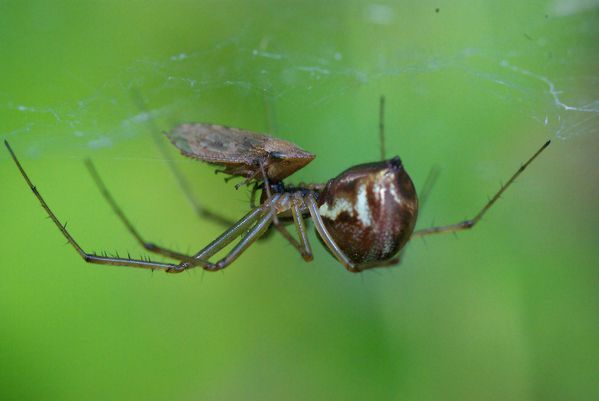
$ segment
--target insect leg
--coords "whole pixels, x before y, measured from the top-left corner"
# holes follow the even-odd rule
[[[462,221],[458,223],[445,226],[431,227],[415,231],[412,235],[412,237],[425,236],[425,235],[445,233],[454,232],[469,229],[475,226],[475,224],[479,222],[484,215],[495,203],[505,191],[515,180],[532,162],[544,149],[548,147],[551,141],[547,141],[540,149],[513,174],[506,184],[502,185],[498,192],[490,199],[474,218]]]
[[[258,191],[259,187],[257,182],[254,182],[254,184],[251,191],[250,200],[250,207],[252,208],[256,207],[256,195]]]
[[[175,264],[155,262],[154,261],[137,259],[115,257],[101,256],[85,252],[71,235],[66,228],[66,224],[63,225],[52,211],[39,192],[36,187],[31,181],[7,141],[3,141],[21,174],[39,202],[50,218],[68,242],[83,259],[89,263],[108,265],[126,266],[142,268],[157,269],[168,271],[177,271],[182,269]]]
[[[272,194],[270,186],[270,183],[265,170],[264,164],[260,159],[258,162],[264,183],[264,187],[266,191],[268,200],[272,198]],[[280,223],[278,219],[277,214],[274,210],[274,205],[273,207],[273,221],[274,225],[278,228],[280,227]]]

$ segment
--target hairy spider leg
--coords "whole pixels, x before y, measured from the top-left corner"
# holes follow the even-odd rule
[[[279,223],[276,213],[273,219],[273,224],[283,237],[287,239],[300,253],[305,261],[311,261],[313,257],[302,214],[300,209],[302,205],[307,206],[319,234],[323,239],[326,245],[343,265],[348,270],[352,272],[359,272],[366,268],[377,266],[389,266],[399,263],[399,258],[395,258],[388,261],[380,262],[375,262],[358,265],[353,264],[336,244],[328,232],[318,212],[316,203],[312,194],[310,194],[305,198],[299,195],[293,198],[291,208],[296,229],[300,241],[295,240],[283,225]],[[385,126],[384,122],[385,104],[385,97],[381,94],[379,105],[379,133],[381,160],[385,160],[386,156],[385,143]],[[260,161],[260,167],[267,193],[267,197],[270,198],[270,186],[262,163]],[[324,184],[300,184],[301,187],[315,191],[320,191],[324,188]],[[254,204],[256,189],[256,185],[252,191],[251,203]],[[431,178],[433,182],[437,175]]]
[[[355,266],[338,246],[326,228],[322,219],[319,213],[317,204],[312,194],[308,194],[305,198],[306,206],[307,206],[315,227],[318,233],[323,240],[325,244],[344,267],[351,272],[357,272],[359,271]]]
[[[358,273],[366,269],[374,267],[383,267],[395,265],[399,263],[399,258],[395,258],[385,261],[378,261],[360,264],[353,263],[338,246],[326,228],[322,219],[319,213],[317,204],[312,194],[308,194],[305,198],[306,205],[314,223],[315,228],[325,244],[342,265],[350,272],[354,273]]]
[[[113,211],[122,222],[130,233],[138,242],[144,248],[148,251],[152,252],[180,261],[191,260],[193,257],[163,247],[151,242],[146,241],[137,230],[126,216],[123,211],[116,202],[98,173],[94,165],[90,159],[86,159],[85,164],[96,185],[104,198],[109,204]]]
[[[188,181],[184,176],[173,160],[171,155],[166,148],[163,136],[157,135],[160,131],[157,127],[147,108],[146,103],[137,89],[132,89],[132,97],[138,108],[147,115],[146,121],[153,139],[162,155],[166,161],[180,188],[189,202],[190,202],[196,213],[199,217],[209,219],[219,224],[226,226],[232,225],[234,221],[204,207],[194,194]]]
[[[309,241],[307,237],[307,232],[302,213],[301,212],[301,207],[304,203],[302,199],[301,200],[301,195],[297,194],[292,200],[291,209],[296,229],[300,242],[296,248],[301,254],[305,261],[311,261],[313,258],[311,247]]]
[[[197,261],[206,260],[218,252],[229,244],[239,236],[248,230],[250,226],[263,217],[267,212],[271,211],[271,206],[270,202],[265,202],[265,203],[253,209],[220,236],[193,256],[193,264]],[[280,195],[273,198],[272,202],[276,201]]]
[[[285,212],[290,203],[296,229],[300,238],[300,244],[291,236],[283,225],[280,225],[279,230],[283,235],[300,253],[305,261],[312,261],[312,256],[311,249],[307,239],[307,235],[304,222],[301,215],[298,203],[301,199],[293,199],[289,200],[290,194],[274,194],[272,200],[266,202],[253,210],[228,231],[199,252],[194,255],[194,259],[206,260],[232,241],[234,238],[247,229],[247,223],[243,220],[255,221],[256,217],[254,215],[258,211],[264,214],[270,209],[272,213],[276,212],[276,206],[283,206],[283,210],[280,210],[279,213]],[[265,233],[269,226],[266,226],[257,239]],[[295,208],[298,212],[293,212]],[[230,259],[229,263],[234,261]]]
[[[287,229],[279,220],[276,213],[273,213],[273,225],[286,240],[299,251],[303,259],[310,262],[313,258],[311,253],[309,244],[306,241],[301,244],[294,238],[291,235]],[[272,195],[269,179],[268,179],[263,162],[259,161],[260,170],[263,177],[264,187],[267,194],[267,199],[271,199]],[[299,226],[301,224],[295,214],[293,214],[294,222],[299,234],[300,229]],[[302,235],[298,234],[300,239],[302,239]],[[293,204],[294,200],[292,200],[292,208]],[[273,204],[273,210],[274,208],[274,202]]]
[[[165,270],[176,266],[171,264],[155,262],[144,260],[139,260],[119,258],[115,258],[90,254],[84,251],[66,229],[66,224],[63,225],[49,207],[35,186],[31,181],[18,160],[9,144],[5,139],[4,143],[23,177],[39,202],[50,218],[70,244],[86,262],[101,264],[116,265],[125,265],[127,266]]]
[[[146,250],[177,260],[191,262],[184,268],[196,267],[195,259],[205,261],[229,244],[243,232],[263,214],[265,208],[259,207],[251,211],[222,235],[194,256],[185,255],[144,240],[118,205],[108,190],[91,161],[86,159],[86,164],[94,180],[100,191],[115,213],[127,229]],[[283,235],[301,254],[305,260],[311,260],[312,256],[309,244],[307,245],[305,227],[300,213],[299,220],[294,214],[294,221],[301,239],[301,244],[296,241],[282,225],[277,227]],[[209,270],[218,270],[228,266],[245,248],[232,250],[229,256],[217,264],[208,264],[205,268]],[[273,210],[282,196],[278,194],[272,201],[267,201]],[[256,235],[260,234],[258,238],[262,236],[262,231],[256,230]],[[295,198],[291,203],[297,207]]]
[[[130,233],[147,251],[156,253],[180,261],[193,261],[194,257],[163,247],[152,242],[146,241],[135,227],[126,216],[122,209],[117,203],[101,178],[94,165],[90,159],[86,159],[85,163],[94,181],[105,199],[109,204],[113,211],[125,226]],[[282,224],[275,226],[283,236],[286,239],[297,249],[305,260],[312,260],[312,255],[310,251],[310,246],[305,242],[306,235],[303,220],[299,220],[294,213],[293,218],[300,238],[302,242],[298,243]],[[232,226],[233,230],[226,238],[234,239],[256,219],[252,219],[262,210],[259,208],[255,208],[239,221],[243,224],[236,228]],[[212,253],[208,255],[204,253],[199,259],[206,260],[215,253]],[[229,244],[230,242],[224,243],[219,249]],[[271,205],[277,204],[273,201]],[[295,199],[291,202],[298,202]],[[301,219],[300,213],[299,219]]]
[[[293,194],[286,194],[284,201],[289,203],[288,207],[291,211],[294,225],[299,239],[299,241],[295,239],[284,224],[276,224],[273,218],[273,225],[279,232],[300,254],[305,261],[308,262],[313,260],[313,256],[307,236],[307,232],[301,211],[301,208],[304,203],[302,197],[298,192]]]
[[[92,163],[88,158],[86,165],[95,182],[104,198],[110,205],[114,212],[121,221],[138,242],[142,246],[147,250],[180,261],[193,261],[196,257],[180,253],[166,248],[151,242],[146,241],[126,216],[109,191]],[[258,215],[263,212],[263,208],[256,207],[243,217],[228,230],[220,237],[207,247],[209,249],[215,249],[215,251],[206,256],[206,254],[199,258],[206,260],[215,253],[226,246],[236,238],[261,216]],[[219,245],[218,249],[214,245]]]
[[[527,167],[538,157],[540,153],[548,147],[551,142],[550,140],[541,146],[541,148],[513,174],[506,184],[502,185],[499,190],[485,205],[474,218],[470,219],[454,224],[443,226],[432,227],[418,230],[413,233],[411,238],[425,235],[455,232],[472,228],[478,223],[485,214],[501,196],[504,192]]]
[[[379,104],[379,136],[380,146],[381,160],[386,160],[385,137],[385,126],[384,122],[385,102],[385,96],[381,94]]]
[[[270,202],[266,202],[253,210],[218,238],[201,251],[194,255],[192,263],[185,262],[180,264],[164,263],[149,260],[102,256],[85,252],[68,231],[52,211],[26,173],[9,144],[5,139],[5,145],[24,179],[48,215],[69,243],[84,260],[89,263],[163,270],[169,272],[179,272],[192,267],[199,266],[210,271],[219,270],[227,266],[255,241],[268,227],[272,218],[272,211]],[[210,257],[230,243],[244,232],[255,222],[256,223],[230,252],[215,264],[204,260],[203,256]],[[272,201],[278,200],[281,194],[276,194]],[[192,257],[186,256],[186,260]]]
[[[234,261],[261,236],[265,233],[272,221],[273,215],[273,211],[268,204],[264,209],[267,212],[261,218],[235,246],[228,254],[216,263],[211,263],[207,266],[204,266],[203,258],[197,257],[191,262],[183,262],[180,266],[184,269],[188,269],[200,265],[206,270],[213,271],[224,269]],[[212,249],[211,249],[209,253],[216,252],[226,245]],[[204,256],[202,250],[196,255],[200,256]]]
[[[381,94],[379,104],[379,136],[380,146],[381,160],[386,160],[385,137],[385,96]],[[430,171],[420,192],[419,201],[420,208],[422,207],[426,201],[438,177],[440,172],[438,166],[434,166]]]
[[[436,165],[431,168],[423,185],[419,192],[418,201],[419,206],[419,210],[422,211],[424,206],[425,205],[436,182],[440,174],[440,167]]]
[[[271,199],[272,198],[272,194],[269,180],[265,170],[264,164],[260,159],[258,162],[262,176],[264,184],[264,188],[267,194],[267,199]],[[281,226],[276,213],[274,213],[274,208],[273,211],[273,224],[278,228]]]
[[[426,179],[421,189],[418,193],[418,203],[419,215],[424,209],[424,205],[426,204],[433,187],[437,180],[440,173],[440,168],[436,165],[430,169]],[[404,257],[409,247],[409,241],[399,252],[398,256],[401,260]]]

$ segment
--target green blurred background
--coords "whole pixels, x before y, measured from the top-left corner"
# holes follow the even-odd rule
[[[351,165],[378,159],[378,95],[387,95],[387,148],[400,155],[419,188],[434,165],[442,172],[421,215],[419,226],[451,223],[473,215],[518,166],[547,139],[555,141],[508,192],[474,231],[410,242],[401,266],[354,275],[346,272],[311,235],[316,260],[307,265],[279,235],[258,243],[223,273],[209,274],[197,270],[176,276],[127,268],[86,265],[62,238],[25,185],[4,149],[0,151],[0,400],[311,400],[599,400],[599,255],[597,250],[599,182],[599,2],[578,0],[478,2],[441,0],[416,2],[136,1],[4,1],[0,3],[0,138],[9,140],[41,192],[85,250],[144,254],[103,201],[82,163],[92,157],[105,181],[145,237],[183,251],[196,250],[217,236],[224,228],[197,218],[170,173],[167,162],[172,159],[190,181],[198,199],[234,219],[247,211],[248,191],[236,191],[205,165],[179,157],[173,148],[166,158],[155,144],[146,119],[163,131],[183,121],[205,121],[276,133],[319,156],[293,178],[297,180],[323,182]],[[148,108],[142,111],[131,98],[137,88]]]

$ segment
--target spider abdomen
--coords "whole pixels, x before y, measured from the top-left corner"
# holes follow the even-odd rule
[[[353,263],[360,264],[389,260],[405,245],[412,233],[417,219],[418,205],[417,196],[413,183],[404,169],[400,159],[397,157],[390,160],[354,166],[329,181],[318,198],[319,213],[327,229],[340,249],[348,256]]]

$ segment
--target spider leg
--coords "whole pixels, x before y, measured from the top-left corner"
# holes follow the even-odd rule
[[[133,99],[137,106],[143,113],[148,115],[146,122],[154,140],[159,150],[166,161],[180,188],[189,202],[190,202],[196,213],[199,217],[209,219],[219,224],[226,226],[233,224],[232,220],[225,217],[204,207],[193,194],[188,181],[177,167],[165,146],[164,138],[156,134],[161,132],[156,126],[152,117],[148,111],[145,102],[137,90],[133,88],[132,93]]]
[[[419,193],[418,200],[419,205],[419,210],[422,211],[438,178],[440,174],[440,167],[436,165],[431,168],[423,185],[421,189],[418,193]]]
[[[252,208],[256,207],[256,195],[257,193],[259,188],[259,184],[256,182],[255,181],[251,191],[250,200],[250,207]]]
[[[303,250],[299,248],[298,249],[305,261],[311,261],[313,257],[310,244],[307,236],[307,232],[303,217],[300,208],[300,202],[303,203],[303,202],[298,196],[292,200],[292,213],[294,221],[298,236],[300,239],[300,245],[302,246]]]
[[[386,160],[385,139],[385,126],[384,122],[385,102],[385,96],[381,94],[379,101],[379,136],[380,146],[381,160]]]
[[[192,264],[195,265],[200,261],[205,261],[217,253],[246,231],[248,231],[249,227],[264,216],[270,209],[270,202],[265,202],[264,204],[253,209],[236,223],[208,245],[194,255],[193,258]],[[277,194],[274,200],[278,199],[281,196]]]
[[[206,261],[213,255],[225,247],[245,231],[257,220],[263,215],[267,206],[271,207],[275,200],[278,200],[279,196],[275,199],[268,201],[262,206],[253,209],[209,245],[193,256],[186,255],[166,249],[153,243],[146,242],[135,228],[130,222],[113,198],[95,169],[91,161],[87,160],[86,164],[97,185],[105,198],[128,230],[138,241],[143,247],[149,251],[158,253],[176,260],[190,262],[185,267],[179,266],[182,270],[200,265],[207,270],[219,270],[216,265]]]
[[[547,141],[536,153],[517,170],[505,184],[501,186],[499,190],[472,219],[465,220],[458,223],[444,226],[432,227],[415,231],[412,235],[412,237],[425,236],[425,235],[455,232],[465,230],[474,227],[501,196],[505,191],[515,180],[537,157],[544,149],[548,147],[551,141]]]
[[[105,199],[109,204],[113,211],[125,226],[129,232],[138,242],[142,246],[148,251],[156,253],[180,261],[191,260],[192,257],[163,247],[151,242],[146,241],[137,230],[126,216],[123,211],[116,202],[98,173],[95,167],[90,159],[86,159],[85,163],[88,170],[98,188]]]
[[[270,182],[266,173],[266,171],[263,163],[261,159],[258,162],[263,181],[264,181],[264,187],[267,194],[267,199],[271,199],[272,198],[272,194],[270,186]],[[277,214],[274,210],[274,205],[273,208],[273,223],[278,230],[281,231],[280,226],[281,228],[281,225],[277,216]]]
[[[78,244],[52,211],[26,173],[17,158],[6,139],[4,143],[23,177],[43,208],[68,242],[87,263],[165,270],[167,272],[180,272],[186,269],[198,266],[210,271],[219,270],[227,266],[233,261],[258,238],[267,230],[272,218],[271,202],[276,201],[280,198],[280,194],[275,195],[272,201],[267,202],[251,211],[218,238],[194,256],[191,263],[186,262],[181,264],[163,263],[149,260],[102,256],[85,252]],[[213,255],[235,239],[257,220],[257,222],[233,249],[233,250],[217,263],[210,263],[203,259]],[[186,261],[191,257],[186,256]]]
[[[215,263],[205,263],[205,260],[216,253],[237,237],[242,230],[235,227],[229,232],[224,233],[221,237],[196,254],[193,261],[189,262],[185,262],[180,265],[182,269],[188,269],[200,264],[205,270],[212,271],[217,271],[225,268],[238,258],[244,251],[266,232],[269,227],[273,217],[274,212],[270,204],[265,203],[262,207],[255,209],[260,212],[257,216],[259,216],[259,220],[233,248],[227,255]]]
[[[290,209],[292,213],[295,229],[296,227],[297,234],[300,240],[299,242],[295,239],[283,224],[278,225],[272,221],[275,227],[288,242],[298,250],[304,260],[308,262],[314,259],[313,258],[311,248],[307,236],[306,229],[301,211],[299,206],[304,202],[299,198],[294,197],[291,201]]]
[[[395,258],[383,261],[377,261],[358,264],[352,262],[338,246],[328,231],[318,211],[318,207],[312,193],[306,196],[305,201],[317,231],[325,244],[342,265],[350,272],[354,273],[358,273],[370,268],[377,267],[386,267],[396,265],[400,262],[399,258]]]
[[[437,180],[440,173],[440,167],[436,165],[431,168],[423,185],[420,191],[419,190],[418,202],[419,214],[423,211],[433,187]],[[399,253],[399,258],[403,258],[409,247],[409,243],[401,249]]]
[[[64,226],[52,211],[26,173],[9,144],[6,140],[4,142],[19,171],[47,214],[69,243],[86,262],[98,264],[136,267],[140,268],[159,269],[169,271],[181,269],[177,265],[168,263],[163,263],[146,260],[114,257],[102,256],[88,253],[82,249],[71,235],[66,228],[66,223]]]
[[[361,271],[345,254],[337,245],[326,228],[322,219],[319,213],[317,204],[312,194],[308,194],[305,198],[305,201],[317,231],[325,244],[342,265],[350,272],[359,272]]]

